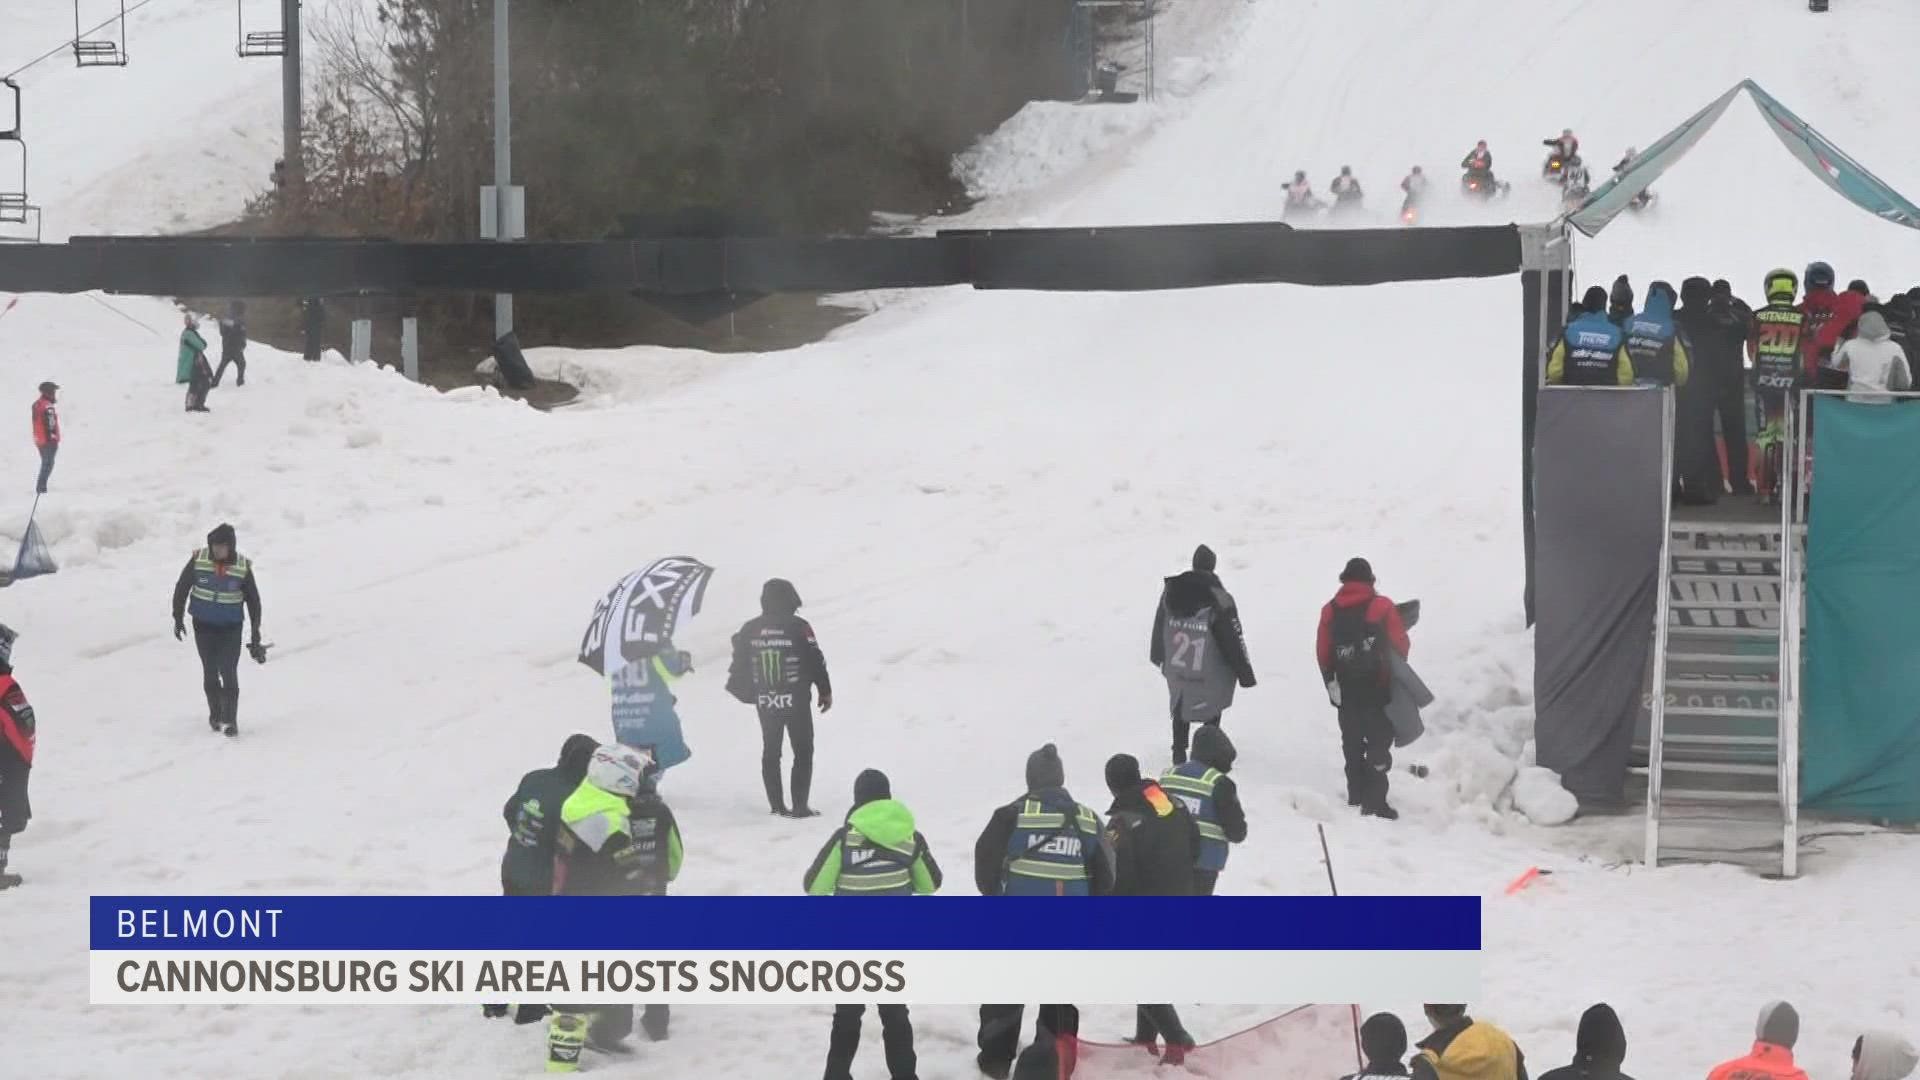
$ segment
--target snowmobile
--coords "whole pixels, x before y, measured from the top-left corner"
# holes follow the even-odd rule
[[[1542,178],[1552,184],[1562,184],[1568,172],[1583,162],[1577,154],[1570,157],[1564,157],[1557,149],[1550,152],[1542,167]]]
[[[1462,194],[1469,198],[1484,201],[1489,201],[1506,196],[1510,189],[1510,183],[1496,180],[1490,173],[1478,173],[1470,171],[1463,175],[1461,182]]]
[[[1406,226],[1414,226],[1418,224],[1420,219],[1418,200],[1410,195],[1403,203],[1400,213],[1400,222]]]
[[[1627,209],[1637,212],[1647,209],[1657,200],[1657,196],[1648,188],[1636,196],[1627,205]]]

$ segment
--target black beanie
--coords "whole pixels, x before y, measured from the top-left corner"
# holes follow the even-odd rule
[[[1105,767],[1105,778],[1110,792],[1117,794],[1137,788],[1142,779],[1138,760],[1133,755],[1117,754],[1110,758]]]
[[[1214,572],[1217,566],[1217,558],[1214,552],[1205,544],[1201,544],[1196,549],[1192,558],[1192,569],[1199,572],[1208,573]]]
[[[1368,1064],[1400,1064],[1408,1049],[1408,1037],[1404,1024],[1394,1013],[1378,1013],[1367,1018],[1361,1027],[1360,1039]]]
[[[1592,1005],[1584,1012],[1579,1022],[1576,1039],[1576,1055],[1578,1060],[1608,1065],[1616,1069],[1625,1061],[1627,1042],[1623,1027],[1615,1011],[1606,1003]]]
[[[1025,768],[1025,780],[1029,791],[1065,787],[1064,768],[1055,744],[1049,743],[1034,752],[1028,757]]]
[[[209,547],[218,544],[225,544],[232,548],[236,543],[236,536],[234,528],[229,524],[223,523],[218,525],[207,534],[207,540]]]
[[[1613,282],[1609,298],[1613,302],[1630,307],[1634,301],[1635,292],[1627,276],[1623,274],[1617,277]]]
[[[1583,295],[1582,308],[1588,313],[1601,313],[1605,311],[1608,305],[1608,292],[1603,288],[1596,285],[1588,288]]]
[[[859,806],[876,801],[891,798],[890,782],[887,776],[879,770],[870,768],[862,771],[856,778],[854,785],[854,804]]]
[[[1762,1007],[1756,1027],[1756,1040],[1790,1049],[1796,1044],[1799,1032],[1800,1022],[1797,1012],[1792,1005],[1783,1001],[1773,1001]]]
[[[1363,558],[1356,557],[1349,560],[1342,572],[1339,580],[1343,583],[1356,582],[1372,584],[1376,581],[1369,562]]]

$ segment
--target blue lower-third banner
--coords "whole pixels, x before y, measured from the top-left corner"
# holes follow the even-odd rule
[[[622,1001],[700,1004],[810,1004],[853,1000],[918,1004],[974,1004],[1008,998],[1118,1004],[1165,999],[1173,971],[1185,997],[1198,1003],[1342,1002],[1373,999],[1386,989],[1426,1000],[1474,1000],[1478,980],[1481,902],[1475,897],[1239,897],[1054,899],[952,898],[851,902],[808,897],[165,897],[92,897],[90,915],[90,1001],[95,1004],[466,1004],[505,1001]]]

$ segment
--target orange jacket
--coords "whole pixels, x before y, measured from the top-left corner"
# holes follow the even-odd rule
[[[33,434],[36,447],[57,446],[61,440],[56,410],[53,402],[42,396],[34,401],[31,411]]]
[[[1765,1042],[1756,1042],[1748,1056],[1723,1063],[1709,1074],[1708,1080],[1808,1080],[1807,1074],[1795,1065],[1791,1049]]]

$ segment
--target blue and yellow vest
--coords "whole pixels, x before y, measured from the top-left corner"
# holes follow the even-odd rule
[[[1092,845],[1099,844],[1100,824],[1092,809],[1070,802],[1072,818],[1063,806],[1030,797],[1023,802],[1008,843],[1005,861],[1003,894],[1009,896],[1089,896],[1088,864]]]
[[[1196,761],[1191,760],[1167,771],[1159,781],[1161,788],[1181,802],[1195,819],[1201,837],[1195,865],[1199,869],[1217,872],[1223,870],[1227,862],[1229,847],[1227,836],[1218,821],[1215,791],[1221,772]]]
[[[906,850],[881,845],[867,838],[855,827],[848,825],[841,843],[841,864],[834,891],[836,896],[913,896],[912,865],[915,859],[914,841],[909,837]]]
[[[1617,355],[1624,342],[1625,336],[1621,329],[1601,315],[1589,313],[1570,322],[1562,335],[1566,351],[1564,360],[1563,384],[1573,386],[1613,386],[1618,384]]]
[[[193,562],[193,582],[190,593],[189,611],[196,621],[212,625],[228,626],[242,624],[244,617],[244,588],[250,576],[250,561],[236,553],[232,561],[223,568],[214,562],[206,548],[195,551]]]

